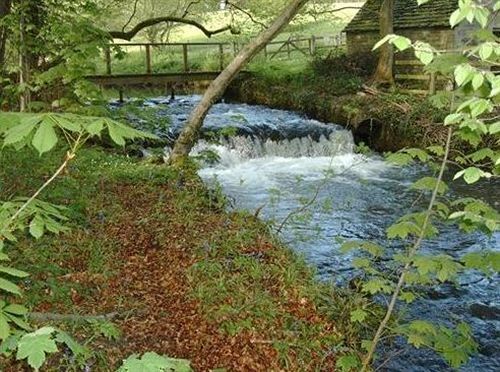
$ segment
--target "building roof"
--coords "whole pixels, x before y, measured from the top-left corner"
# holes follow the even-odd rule
[[[394,0],[394,29],[413,28],[419,28],[450,27],[449,22],[449,18],[451,14],[458,6],[458,0],[433,0],[418,7],[417,0]],[[383,0],[368,0],[348,25],[344,31],[375,31],[379,30],[379,10]]]

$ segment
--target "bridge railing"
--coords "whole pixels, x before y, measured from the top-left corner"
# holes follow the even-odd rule
[[[213,72],[223,70],[233,57],[240,51],[244,44],[233,42],[195,42],[191,43],[114,43],[104,50],[104,75],[135,74],[149,74],[173,72],[177,73],[186,72]],[[290,59],[302,56],[315,56],[319,50],[332,49],[345,45],[345,33],[329,36],[291,37],[285,40],[269,42],[261,53],[261,57],[269,60],[286,58]]]

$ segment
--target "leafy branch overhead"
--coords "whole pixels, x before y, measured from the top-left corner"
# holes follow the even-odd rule
[[[107,118],[95,117],[88,117],[69,114],[45,113],[42,114],[0,113],[0,134],[3,139],[3,146],[13,146],[18,149],[30,144],[38,151],[40,155],[53,149],[59,141],[59,133],[70,145],[78,140],[80,145],[92,137],[101,137],[103,133],[107,133],[113,142],[120,146],[124,146],[127,140],[144,139],[144,138],[157,139],[154,135],[141,131],[132,128],[119,122]]]

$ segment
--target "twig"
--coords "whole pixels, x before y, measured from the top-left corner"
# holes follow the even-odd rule
[[[17,219],[22,212],[37,198],[39,194],[57,178],[64,170],[67,166],[70,161],[75,157],[75,154],[68,152],[64,161],[61,165],[51,177],[31,196],[16,212],[11,218],[11,222]]]
[[[321,183],[317,187],[314,194],[310,200],[299,208],[294,210],[289,213],[281,223],[275,232],[278,234],[280,233],[290,218],[297,214],[299,214],[305,211],[314,204],[318,197],[320,192],[330,178],[325,177]],[[360,162],[351,165],[338,174],[334,175],[336,177],[343,175],[356,166],[364,162]]]
[[[137,12],[137,7],[139,0],[135,0],[133,11],[130,17],[127,22],[126,22],[122,28],[122,32],[124,32],[126,28],[131,22],[132,20],[135,16]]]
[[[232,8],[233,8],[238,11],[245,14],[252,22],[262,27],[262,28],[266,28],[269,26],[264,23],[255,19],[251,13],[242,8],[235,4],[231,2],[227,1],[226,4],[227,4]]]
[[[194,5],[198,4],[202,1],[200,0],[194,0],[196,1],[191,1],[187,6],[184,11],[182,16],[181,17],[181,18],[185,18],[191,12],[189,12],[191,7]]]
[[[28,318],[37,321],[55,321],[60,322],[67,321],[74,322],[97,321],[109,321],[114,319],[118,317],[123,314],[115,312],[99,315],[89,315],[67,314],[52,313],[36,312],[32,312],[28,313]]]
[[[412,262],[410,260],[404,267],[401,273],[397,284],[390,301],[387,311],[376,332],[367,355],[364,360],[361,372],[366,372],[373,357],[377,345],[387,324],[391,317],[393,312],[400,292],[404,284],[406,276],[411,266]],[[450,147],[452,135],[452,128],[449,126],[445,149],[445,153],[441,165],[435,188],[434,188],[431,199],[428,206],[421,229],[421,231],[415,243],[410,250],[408,255],[411,259],[415,254],[423,242],[426,230],[431,218],[433,208],[439,191],[439,187],[445,171],[448,157],[450,151]]]

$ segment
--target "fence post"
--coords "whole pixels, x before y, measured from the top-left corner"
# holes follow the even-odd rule
[[[430,75],[429,86],[429,95],[432,95],[436,93],[436,75],[433,71]]]
[[[223,71],[224,69],[224,44],[220,43],[219,46],[219,53],[220,71]]]
[[[291,54],[290,41],[291,43],[290,39],[289,39],[286,44],[287,46],[287,54],[289,60],[291,58]]]
[[[149,45],[146,45],[146,70],[147,74],[152,74],[151,51],[151,45],[147,44]]]
[[[238,46],[236,41],[234,42],[233,43],[233,49],[234,57],[236,57],[238,53]]]
[[[189,71],[188,56],[188,45],[186,44],[184,44],[182,45],[183,49],[183,58],[184,72],[188,72]]]
[[[316,53],[316,37],[313,35],[312,34],[310,41],[309,39],[310,52],[311,56],[314,56]]]
[[[112,74],[111,61],[111,54],[109,46],[106,46],[105,51],[106,67],[106,71],[107,75],[111,75]]]
[[[264,54],[266,61],[268,57],[267,43],[264,47]]]

